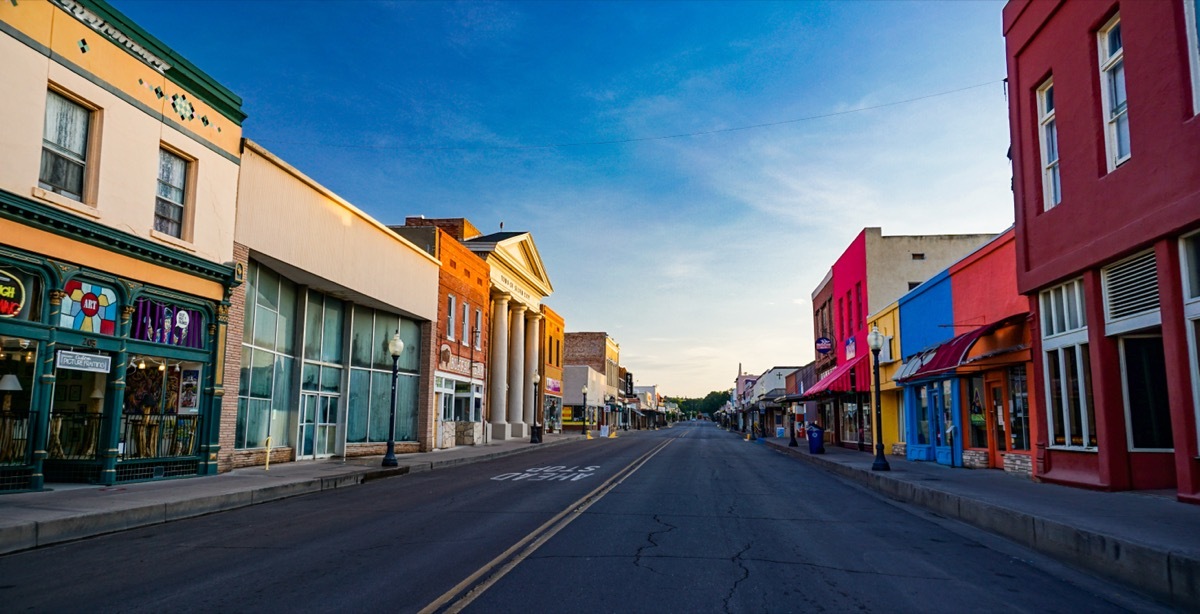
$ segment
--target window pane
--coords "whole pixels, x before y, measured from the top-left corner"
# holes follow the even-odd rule
[[[290,355],[294,354],[294,343],[296,316],[296,286],[287,279],[280,278],[278,308],[278,331],[276,339],[276,348],[279,352]]]
[[[157,194],[161,198],[176,204],[183,204],[184,200],[187,163],[184,159],[165,150],[160,149],[160,153]]]
[[[320,382],[322,392],[337,393],[341,391],[341,383],[342,369],[335,367],[326,367],[321,367]]]
[[[327,296],[325,301],[324,324],[321,359],[325,362],[339,363],[343,362],[343,354],[342,343],[343,333],[342,329],[344,308],[341,301]]]
[[[969,434],[968,446],[982,449],[988,447],[986,412],[982,377],[973,377],[968,380],[968,415],[967,426]]]
[[[274,382],[274,354],[261,350],[253,350],[251,357],[252,372],[249,396],[258,399],[270,399],[272,394]]]
[[[1063,421],[1064,412],[1062,392],[1062,372],[1060,360],[1060,350],[1053,350],[1045,354],[1049,379],[1048,387],[1049,395],[1047,408],[1053,440],[1053,445],[1066,445],[1064,419]]]
[[[395,315],[376,311],[374,339],[372,354],[372,367],[379,369],[385,369],[389,371],[392,369],[392,359],[389,352],[388,342],[399,327],[399,317]]]
[[[278,299],[279,285],[280,278],[276,272],[264,267],[259,267],[259,278],[256,287],[255,299],[258,304],[273,311],[279,311]]]
[[[48,92],[44,132],[44,141],[54,145],[63,153],[69,154],[80,162],[85,161],[90,118],[90,111],[54,92]]]
[[[362,369],[352,369],[350,375],[350,386],[347,411],[347,441],[351,443],[359,443],[367,441],[368,425],[370,402],[370,372]]]
[[[245,447],[245,439],[247,416],[247,407],[248,399],[244,398],[238,399],[235,433],[235,440],[234,445],[235,449]]]
[[[1080,391],[1080,372],[1078,358],[1078,346],[1063,349],[1063,368],[1066,381],[1066,391],[1068,430],[1070,438],[1068,444],[1072,446],[1084,446],[1083,435],[1083,419]]]
[[[395,438],[399,441],[416,441],[417,421],[418,377],[409,375],[400,375],[397,381],[397,395],[396,428]]]
[[[1191,299],[1200,298],[1200,235],[1195,235],[1184,241],[1187,273],[1187,280],[1185,291],[1187,298]]]
[[[1121,26],[1118,21],[1106,34],[1106,51],[1109,57],[1111,57],[1122,50],[1123,44],[1122,46]]]
[[[319,365],[306,362],[302,368],[302,390],[307,391],[317,391],[319,388],[319,379],[320,369]]]
[[[918,444],[927,445],[929,442],[929,429],[928,406],[925,386],[918,386],[916,390],[917,403],[916,410],[916,435]]]
[[[1088,344],[1083,344],[1079,346],[1082,359],[1082,375],[1084,387],[1084,402],[1086,403],[1084,421],[1087,426],[1088,437],[1086,446],[1093,447],[1097,446],[1097,435],[1095,417],[1095,405],[1093,401],[1090,373],[1090,357]]]
[[[1131,154],[1129,128],[1129,122],[1128,113],[1123,113],[1116,121],[1116,135],[1117,153],[1118,157],[1123,158]]]
[[[306,322],[304,337],[304,358],[312,360],[320,359],[321,352],[322,328],[324,320],[324,313],[323,296],[316,292],[309,291],[307,301],[305,318]]]
[[[253,350],[250,347],[243,345],[240,366],[240,372],[238,394],[240,396],[248,396],[251,377],[251,354]]]
[[[1065,330],[1076,330],[1080,328],[1079,317],[1079,307],[1077,303],[1077,296],[1076,289],[1074,284],[1068,284],[1064,286],[1065,308],[1067,317]]]
[[[1128,337],[1123,340],[1125,371],[1129,408],[1131,434],[1134,448],[1174,449],[1173,443],[1169,402],[1167,398],[1167,381],[1165,373],[1166,368],[1162,337]]]
[[[402,319],[399,325],[401,337],[404,343],[404,351],[399,361],[399,368],[403,370],[416,371],[419,369],[420,361],[420,328],[418,324],[408,319]],[[390,356],[389,357],[388,368],[390,371],[391,365]]]
[[[84,167],[81,163],[73,161],[49,150],[43,149],[39,177],[39,184],[45,189],[68,196],[77,200],[82,199],[82,192],[84,173]]]
[[[1066,330],[1065,306],[1066,298],[1066,292],[1065,288],[1060,286],[1053,293],[1055,333],[1060,333]]]
[[[1009,368],[1010,420],[1011,450],[1030,450],[1028,410],[1028,391],[1026,371],[1024,364]]]
[[[276,366],[271,409],[271,424],[270,433],[273,447],[291,445],[291,430],[289,426],[290,413],[295,404],[295,399],[293,389],[295,359],[285,356],[275,355],[275,362]]]
[[[259,306],[254,310],[256,311],[255,318],[254,345],[263,348],[274,349],[276,346],[277,322],[277,316],[275,312],[263,306]]]
[[[248,399],[247,404],[247,414],[245,444],[245,448],[256,448],[264,446],[268,431],[270,415],[270,401],[265,399]]]
[[[362,307],[355,307],[353,318],[351,336],[351,365],[358,367],[369,367],[371,363],[372,338],[374,327],[374,310]]]
[[[372,386],[370,400],[371,409],[370,414],[369,441],[376,442],[382,442],[387,441],[387,431],[390,414],[390,395],[391,375],[386,373],[372,372],[371,377]]]

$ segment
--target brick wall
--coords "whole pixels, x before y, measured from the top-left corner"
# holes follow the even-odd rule
[[[607,334],[603,332],[572,332],[564,334],[563,365],[586,365],[602,374],[606,374],[606,344]]]
[[[243,284],[235,288],[230,299],[231,304],[227,323],[223,378],[224,395],[222,399],[219,426],[218,472],[226,472],[235,467],[260,464],[265,460],[265,450],[257,455],[262,458],[256,462],[250,458],[242,458],[234,452],[237,412],[237,397],[240,384],[240,368],[243,334],[245,318],[246,285]],[[248,247],[234,242],[234,263],[242,265],[248,272]]]

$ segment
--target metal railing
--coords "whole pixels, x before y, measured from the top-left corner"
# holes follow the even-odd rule
[[[6,412],[0,414],[0,464],[27,464],[27,446],[29,431],[29,413],[20,414]]]
[[[167,458],[192,456],[196,454],[198,441],[197,437],[200,419],[198,415],[144,414],[126,414],[121,416],[121,441],[125,443],[119,456],[121,460],[156,458]]]

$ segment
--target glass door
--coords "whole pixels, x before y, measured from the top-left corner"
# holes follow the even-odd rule
[[[337,435],[337,423],[339,396],[306,392],[302,394],[299,425],[299,448],[296,459],[310,459],[330,457],[336,453]]]
[[[990,411],[988,417],[989,445],[989,465],[994,468],[1003,468],[1003,453],[1007,452],[1009,437],[1007,427],[1009,423],[1009,405],[1006,398],[1006,389],[1001,381],[1000,383],[988,383],[988,396],[990,403]]]

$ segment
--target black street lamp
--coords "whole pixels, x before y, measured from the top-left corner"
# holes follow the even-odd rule
[[[539,423],[541,410],[538,392],[539,392],[540,375],[536,370],[532,379],[534,393],[533,396],[534,409],[533,424],[531,430],[530,443],[542,443],[542,437],[543,425]]]
[[[873,355],[874,369],[874,382],[875,392],[874,405],[875,415],[876,455],[872,467],[872,471],[890,471],[890,465],[884,454],[884,447],[882,433],[879,354],[885,341],[884,337],[878,330],[877,326],[873,325],[871,332],[867,335],[867,343]]]
[[[797,447],[798,443],[796,437],[796,428],[795,430],[796,422],[796,408],[793,403],[791,414],[790,436],[789,447]]]
[[[382,461],[382,467],[397,467],[398,463],[395,453],[395,431],[397,398],[398,360],[404,349],[404,343],[397,331],[388,342],[389,352],[393,359],[393,364],[391,384],[391,398],[389,420],[389,428],[386,453]]]
[[[582,395],[582,399],[581,404],[582,408],[583,430],[585,438],[590,438],[590,434],[588,431],[588,411],[587,400],[588,388],[585,384],[581,389]]]

